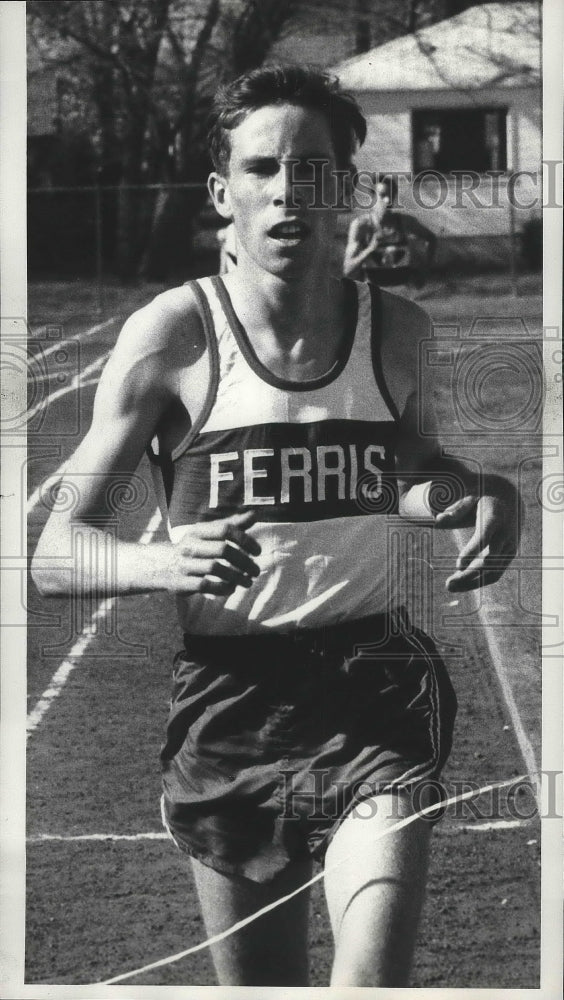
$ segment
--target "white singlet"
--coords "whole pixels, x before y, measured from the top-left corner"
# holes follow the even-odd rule
[[[204,278],[195,283],[210,353],[211,383],[204,412],[172,455],[152,456],[160,477],[160,492],[165,495],[170,539],[178,542],[188,525],[254,508],[258,521],[249,529],[263,548],[257,559],[261,573],[248,590],[240,586],[227,598],[204,594],[182,595],[177,599],[182,630],[194,634],[225,635],[322,626],[364,617],[387,609],[390,603],[391,571],[390,528],[397,519],[397,491],[394,473],[394,452],[398,415],[382,377],[379,347],[379,290],[363,283],[345,282],[348,320],[336,362],[324,376],[308,381],[288,381],[275,376],[261,364],[236,316],[224,284],[219,278]]]

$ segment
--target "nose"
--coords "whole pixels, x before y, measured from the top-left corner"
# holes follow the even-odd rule
[[[295,170],[295,161],[289,160],[280,160],[278,172],[273,178],[272,185],[272,191],[273,203],[278,207],[292,208],[296,209],[304,205],[305,193],[296,180],[294,176]]]

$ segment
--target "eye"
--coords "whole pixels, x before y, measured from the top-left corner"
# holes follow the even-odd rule
[[[276,173],[278,170],[278,163],[275,159],[262,159],[250,162],[246,169],[247,173],[259,176],[269,176]]]

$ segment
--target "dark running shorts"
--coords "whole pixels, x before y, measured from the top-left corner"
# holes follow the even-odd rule
[[[386,789],[434,787],[450,750],[457,702],[443,662],[429,636],[412,627],[403,611],[320,629],[293,633],[238,637],[186,637],[186,648],[175,657],[172,700],[163,754],[163,819],[177,846],[220,872],[268,882],[290,862],[314,857],[321,860],[340,821],[361,801]]]

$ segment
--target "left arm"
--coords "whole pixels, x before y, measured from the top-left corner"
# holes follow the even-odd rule
[[[401,415],[396,456],[400,497],[399,511],[401,516],[410,519],[430,519],[436,529],[474,527],[472,536],[459,553],[455,571],[446,581],[447,589],[452,592],[466,591],[490,584],[499,579],[516,554],[522,517],[522,506],[518,492],[509,481],[500,476],[472,470],[457,459],[444,456],[435,431],[436,421],[430,405],[425,403],[425,436],[420,433],[421,405],[417,385],[419,380],[416,376]],[[419,339],[429,336],[428,319],[421,309],[415,317],[415,329],[410,329],[411,372],[416,371]]]

